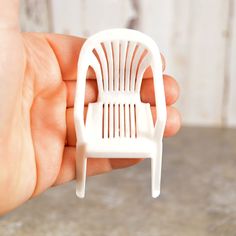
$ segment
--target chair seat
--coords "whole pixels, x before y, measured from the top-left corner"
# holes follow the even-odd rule
[[[153,156],[151,151],[155,150],[155,143],[153,140],[145,138],[141,139],[142,138],[138,139],[116,139],[112,140],[108,139],[104,140],[105,139],[98,140],[95,142],[91,142],[87,144],[87,150],[86,152],[88,157],[103,158],[107,157],[112,158],[149,158]]]
[[[110,114],[103,114],[108,112],[104,112],[104,103],[100,102],[89,104],[86,121],[86,133],[88,142],[86,152],[88,157],[94,157],[101,158],[105,157],[122,158],[147,158],[152,156],[152,151],[157,149],[154,147],[156,144],[153,137],[154,126],[150,106],[150,104],[140,103],[129,105],[135,107],[133,111],[133,125],[132,122],[132,112],[129,112],[125,118],[124,112],[121,112],[122,103],[116,110],[114,104],[110,105],[115,108],[112,111],[112,119],[108,118],[109,122],[105,122],[105,115],[110,116]],[[126,120],[131,123],[127,126],[126,126],[125,122],[121,122],[121,119]],[[114,129],[112,133],[110,132],[109,128]],[[107,131],[107,135],[103,134]],[[115,117],[119,117],[116,120]]]

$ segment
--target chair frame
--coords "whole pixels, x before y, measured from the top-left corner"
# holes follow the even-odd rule
[[[86,133],[86,127],[84,121],[84,105],[86,81],[87,72],[90,66],[94,69],[97,78],[99,93],[97,102],[103,101],[107,98],[107,94],[102,92],[101,85],[98,84],[101,82],[102,75],[96,67],[97,63],[93,60],[97,59],[91,56],[91,54],[98,44],[106,42],[115,42],[119,41],[130,42],[135,42],[138,44],[143,45],[150,55],[150,60],[147,61],[145,67],[150,66],[152,70],[153,76],[156,108],[157,118],[152,136],[152,139],[155,144],[155,149],[152,156],[145,157],[140,155],[138,158],[151,158],[152,192],[153,199],[154,198],[158,197],[160,193],[161,171],[162,161],[162,142],[167,116],[163,79],[162,64],[162,60],[160,52],[154,40],[153,40],[148,36],[138,31],[126,29],[112,29],[110,30],[102,31],[87,39],[81,50],[78,62],[77,81],[74,109],[75,130],[77,139],[76,150],[76,176],[77,180],[76,189],[76,193],[78,197],[83,198],[85,194],[86,171],[87,165],[87,144],[90,142],[89,137]],[[109,158],[126,158],[122,153],[117,153],[112,156],[102,156]],[[140,94],[136,97],[134,92],[133,97],[134,101],[140,101]],[[142,79],[139,83],[139,89],[140,91]]]

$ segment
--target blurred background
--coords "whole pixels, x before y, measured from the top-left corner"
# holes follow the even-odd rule
[[[182,92],[178,107],[182,111],[184,125],[192,125],[226,127],[236,126],[236,12],[236,0],[128,0],[47,0],[22,0],[21,13],[22,31],[45,31],[82,36],[88,36],[104,29],[116,27],[126,27],[141,30],[154,38],[167,59],[167,72],[175,76],[181,86]]]
[[[151,198],[150,189],[150,163],[146,160],[140,164],[128,169],[116,171],[105,175],[88,178],[86,196],[85,200],[78,200],[75,196],[75,187],[72,183],[52,189],[28,202],[16,210],[0,219],[0,236],[23,236],[27,235],[46,236],[88,236],[219,236],[236,236],[236,128],[236,69],[236,0],[49,0],[21,0],[21,23],[23,31],[52,32],[86,37],[101,30],[116,27],[124,27],[137,29],[146,33],[155,39],[167,60],[167,73],[172,74],[179,82],[181,89],[181,97],[177,105],[182,114],[184,127],[176,137],[164,141],[164,147],[161,196],[155,200]]]

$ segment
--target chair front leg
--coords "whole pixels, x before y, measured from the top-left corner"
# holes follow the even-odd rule
[[[151,174],[152,180],[152,196],[153,198],[157,198],[160,194],[161,177],[162,159],[162,147],[163,149],[162,141],[159,141],[157,145],[157,147],[156,151],[153,155],[151,159],[151,166],[152,176]]]
[[[77,148],[76,159],[76,195],[80,198],[84,198],[85,196],[85,185],[86,181],[87,163],[86,148],[86,144],[85,144],[83,145],[82,145]]]

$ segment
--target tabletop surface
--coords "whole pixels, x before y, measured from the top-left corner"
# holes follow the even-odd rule
[[[151,199],[150,174],[150,161],[146,160],[142,163],[134,167],[95,177],[89,177],[87,183],[86,198],[82,200],[76,199],[75,194],[74,183],[50,189],[49,191],[30,201],[14,211],[0,218],[0,236],[24,236],[28,235],[37,236],[81,236],[192,236],[236,236],[236,130],[230,129],[198,128],[183,128],[175,138],[165,140],[163,162],[162,185],[161,196],[157,199]]]

